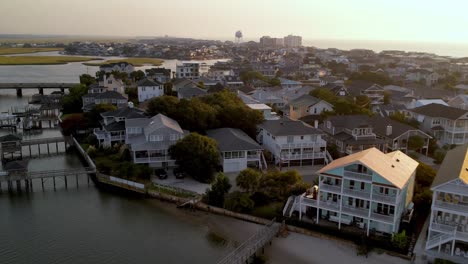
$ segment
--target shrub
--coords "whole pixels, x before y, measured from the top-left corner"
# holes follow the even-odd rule
[[[442,149],[439,149],[434,152],[434,163],[439,164],[441,164],[443,161],[445,157],[446,153],[446,151]]]
[[[250,198],[248,194],[236,191],[231,193],[227,195],[225,199],[224,206],[227,209],[235,212],[246,213],[251,211],[254,207],[254,201]]]

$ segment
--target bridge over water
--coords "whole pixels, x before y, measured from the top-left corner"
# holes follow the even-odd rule
[[[16,90],[17,94],[17,96],[21,97],[22,95],[22,90],[25,89],[38,89],[39,93],[39,94],[43,94],[43,89],[58,89],[63,92],[67,89],[79,84],[80,83],[41,83],[37,82],[39,83],[0,83],[0,90],[8,90],[6,89],[12,90],[12,89]]]

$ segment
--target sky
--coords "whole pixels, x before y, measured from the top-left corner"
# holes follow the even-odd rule
[[[307,39],[384,40],[418,42],[468,43],[468,1],[463,0],[297,0],[0,0],[0,34],[43,34],[66,35],[142,36],[170,36],[233,40],[235,31],[242,30],[245,40],[255,40],[264,35],[275,37],[282,37],[289,34],[299,35]]]

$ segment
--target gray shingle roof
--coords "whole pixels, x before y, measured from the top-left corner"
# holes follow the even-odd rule
[[[180,87],[178,91],[178,95],[182,98],[188,99],[189,98],[197,97],[198,96],[202,96],[207,94],[207,91],[203,89],[196,87]]]
[[[149,123],[145,128],[144,131],[145,135],[148,135],[152,133],[157,130],[164,128],[173,130],[179,133],[184,133],[177,121],[174,120],[164,115],[160,114],[156,115],[156,116],[152,117]]]
[[[220,128],[207,131],[207,136],[216,140],[217,141],[219,150],[223,152],[226,151],[232,151],[253,150],[257,150],[262,149],[260,145],[251,138],[240,129],[228,128]]]
[[[412,112],[426,116],[435,117],[440,117],[449,119],[454,120],[464,116],[464,115],[468,113],[468,111],[461,109],[443,105],[439,104],[435,104],[434,103],[430,104],[415,108],[411,110]]]
[[[125,122],[123,121],[118,121],[120,122],[115,122],[108,124],[110,125],[105,126],[105,130],[109,132],[114,131],[124,131],[125,129]]]
[[[277,120],[267,120],[258,126],[264,129],[270,133],[275,136],[301,135],[324,134],[322,131],[315,128],[301,121],[297,120],[292,120],[288,118],[284,118]]]
[[[308,94],[305,94],[289,102],[289,105],[298,106],[311,106],[316,104],[320,102],[321,100]]]
[[[445,157],[432,184],[431,188],[434,188],[443,184],[451,181],[456,179],[460,179],[462,181],[466,184],[468,184],[468,144],[464,144],[466,145],[459,146],[447,152]]]
[[[151,79],[146,78],[141,80],[137,83],[137,86],[142,87],[146,87],[157,86],[162,85],[159,81],[155,80],[151,80]]]
[[[137,108],[125,107],[127,108],[122,108],[112,111],[110,111],[102,113],[101,114],[102,117],[107,117],[128,118],[144,118],[145,116],[145,114],[143,110]]]

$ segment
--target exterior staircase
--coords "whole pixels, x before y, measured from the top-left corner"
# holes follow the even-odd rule
[[[326,164],[328,164],[333,161],[333,159],[330,154],[327,150],[325,150],[325,154],[324,159]]]
[[[284,208],[283,209],[283,216],[291,217],[293,212],[294,212],[296,202],[298,198],[297,196],[290,196],[287,201]]]
[[[433,237],[426,242],[426,250],[427,250],[431,249],[448,242],[452,241],[454,238],[453,234],[448,234],[442,233]]]

